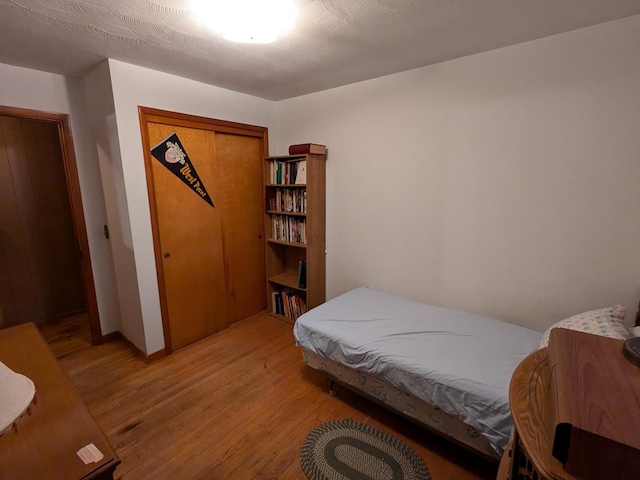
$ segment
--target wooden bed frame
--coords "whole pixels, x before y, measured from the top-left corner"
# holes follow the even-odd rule
[[[494,463],[499,463],[500,455],[479,432],[456,417],[452,416],[411,394],[367,374],[342,365],[302,348],[303,360],[306,365],[322,372],[329,379],[329,392],[332,397],[338,395],[333,384],[338,384],[398,414],[422,427],[447,439]]]
[[[389,409],[426,429],[439,435],[492,462],[496,463],[500,462],[500,454],[493,449],[487,440],[472,427],[466,424],[456,417],[450,415],[410,394],[362,372],[344,366],[324,357],[319,356],[303,348],[303,360],[306,365],[322,372],[329,379],[329,392],[332,397],[338,395],[333,384],[338,384],[384,407]],[[640,326],[640,301],[635,316],[635,326]]]

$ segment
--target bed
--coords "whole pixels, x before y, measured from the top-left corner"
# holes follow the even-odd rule
[[[508,398],[509,381],[517,365],[529,354],[538,348],[542,333],[498,320],[423,304],[362,286],[339,296],[301,316],[294,325],[296,344],[302,348],[304,361],[308,366],[323,371],[332,381],[336,381],[490,459],[498,460],[508,443],[512,427]]]

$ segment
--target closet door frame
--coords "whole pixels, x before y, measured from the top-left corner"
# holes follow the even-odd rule
[[[264,127],[221,120],[158,109],[150,107],[140,106],[138,108],[144,156],[148,196],[150,209],[154,252],[160,301],[166,355],[173,352],[169,322],[164,270],[160,245],[160,233],[158,221],[158,214],[153,177],[151,148],[148,131],[147,123],[156,123],[233,134],[258,138],[261,144],[261,157],[268,156],[268,128]]]
[[[0,115],[53,123],[57,126],[70,204],[76,242],[81,265],[81,272],[85,293],[87,312],[93,344],[96,345],[104,343],[100,325],[99,314],[87,234],[75,153],[69,115],[14,107],[0,106]]]

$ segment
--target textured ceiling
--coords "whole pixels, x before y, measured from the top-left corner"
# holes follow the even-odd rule
[[[279,100],[505,46],[640,13],[640,0],[297,0],[300,10],[298,30],[272,45],[234,44],[207,30],[188,12],[188,0],[0,0],[0,62],[68,75],[82,76],[107,57],[155,69],[269,99]]]

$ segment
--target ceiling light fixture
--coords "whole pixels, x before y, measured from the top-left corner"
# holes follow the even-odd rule
[[[297,8],[293,0],[191,0],[192,10],[205,25],[222,34],[224,38],[231,41],[247,43],[272,43],[280,36],[290,32],[295,28],[297,13]]]

